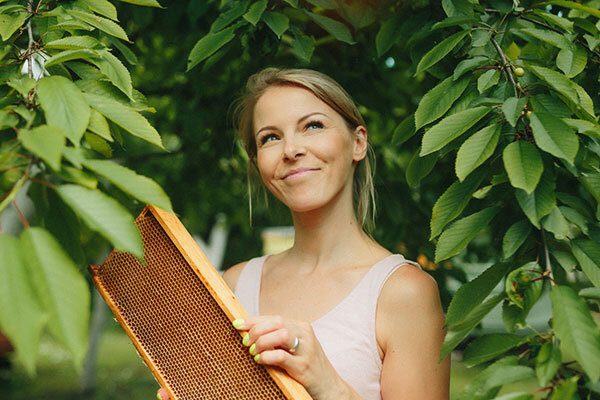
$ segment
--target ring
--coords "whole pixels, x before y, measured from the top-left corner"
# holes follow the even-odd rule
[[[292,347],[287,351],[294,354],[299,346],[299,338],[296,336],[294,339],[294,343]]]

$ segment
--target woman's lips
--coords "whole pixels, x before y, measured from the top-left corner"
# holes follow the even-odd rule
[[[287,172],[282,179],[284,180],[288,180],[300,178],[313,172],[319,170],[318,168],[297,168],[299,169],[294,169]]]

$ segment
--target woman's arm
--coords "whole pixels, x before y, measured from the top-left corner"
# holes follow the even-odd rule
[[[449,398],[450,356],[439,364],[438,360],[444,336],[444,318],[437,285],[434,279],[425,272],[411,265],[405,265],[394,272],[386,282],[380,295],[377,310],[377,321],[376,325],[377,339],[384,353],[381,381],[381,390],[383,399],[419,400],[423,399],[440,400]]]

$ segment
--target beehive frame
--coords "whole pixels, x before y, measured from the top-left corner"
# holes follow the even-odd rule
[[[255,363],[240,339],[241,334],[230,324],[233,320],[246,317],[247,313],[225,282],[175,215],[153,206],[147,206],[136,219],[144,244],[144,266],[132,255],[114,250],[100,266],[90,266],[94,284],[131,340],[158,382],[173,400],[218,399],[254,400],[267,399],[287,399],[310,400],[310,396],[302,386],[278,368],[261,366]]]

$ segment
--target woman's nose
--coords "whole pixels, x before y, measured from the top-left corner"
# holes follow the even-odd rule
[[[293,135],[292,137],[288,137],[284,139],[284,146],[283,155],[284,159],[290,160],[294,160],[306,154],[306,148],[302,140]]]

